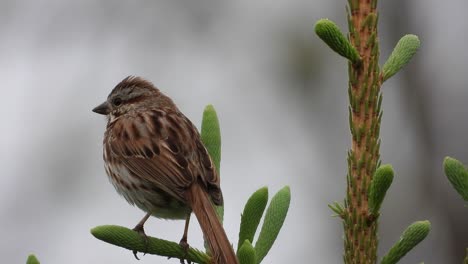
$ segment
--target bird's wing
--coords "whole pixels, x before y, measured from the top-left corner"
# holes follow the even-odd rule
[[[114,124],[113,133],[109,138],[112,153],[121,162],[137,177],[153,184],[185,202],[185,192],[192,183],[199,181],[203,184],[215,204],[222,204],[222,196],[220,188],[220,182],[212,161],[206,149],[202,144],[199,133],[193,125],[182,113],[172,110],[152,110],[126,117],[122,117]]]

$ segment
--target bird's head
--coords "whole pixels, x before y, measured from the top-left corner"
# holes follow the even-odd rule
[[[170,98],[164,95],[150,82],[140,77],[130,76],[122,80],[111,92],[105,102],[95,107],[92,111],[96,113],[108,116],[112,119],[136,110],[149,107],[154,108],[163,107],[167,104],[173,104]]]

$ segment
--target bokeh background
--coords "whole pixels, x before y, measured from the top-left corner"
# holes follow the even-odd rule
[[[0,5],[0,64],[1,98],[0,161],[1,165],[0,204],[0,253],[3,263],[24,263],[28,254],[34,251],[43,263],[177,263],[177,260],[147,255],[137,262],[129,251],[96,240],[89,233],[89,228],[104,224],[115,224],[133,227],[144,214],[121,199],[109,184],[103,168],[101,145],[106,119],[91,112],[92,108],[103,101],[115,84],[128,75],[139,75],[149,79],[175,100],[181,110],[196,124],[200,124],[203,107],[212,103],[217,109],[222,127],[223,153],[221,168],[222,185],[226,203],[225,224],[230,239],[236,244],[241,211],[249,195],[266,184],[272,195],[285,185],[291,185],[292,203],[283,229],[264,263],[341,263],[342,229],[340,221],[332,217],[326,204],[344,198],[347,148],[351,145],[347,117],[347,66],[345,60],[332,52],[312,33],[315,21],[323,17],[332,18],[345,30],[345,1],[305,0],[250,1],[170,0],[146,1],[45,1],[1,0]],[[383,63],[400,37],[408,32],[418,34],[423,44],[412,62],[401,72],[384,84],[384,116],[381,130],[383,163],[392,163],[397,175],[384,203],[380,228],[380,257],[396,241],[407,225],[418,220],[429,219],[434,227],[428,238],[405,258],[402,263],[460,263],[468,243],[468,209],[449,185],[442,171],[442,158],[448,154],[468,163],[467,86],[468,54],[465,49],[468,37],[467,1],[403,0],[383,1],[379,2],[381,57]],[[176,241],[181,237],[184,222],[150,219],[147,234]],[[188,242],[202,248],[201,231],[193,220]]]

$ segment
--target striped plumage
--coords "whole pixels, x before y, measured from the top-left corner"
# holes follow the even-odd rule
[[[211,204],[222,205],[223,199],[220,187],[220,181],[212,161],[206,149],[202,143],[198,132],[194,125],[180,112],[171,99],[163,94],[149,82],[139,77],[127,77],[115,87],[108,97],[107,101],[92,111],[107,115],[108,123],[104,138],[104,154],[105,168],[111,182],[119,194],[123,196],[128,202],[137,206],[144,211],[158,218],[171,219],[185,219],[193,210],[197,217],[214,255],[215,263],[237,263],[234,253]]]

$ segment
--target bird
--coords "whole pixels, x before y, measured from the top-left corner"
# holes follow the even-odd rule
[[[238,260],[213,206],[223,206],[223,197],[220,185],[220,179],[215,166],[207,150],[203,144],[198,130],[186,116],[178,109],[173,100],[164,94],[149,81],[137,76],[128,76],[118,83],[110,93],[106,101],[96,107],[92,111],[107,117],[107,124],[103,142],[103,156],[106,174],[118,193],[130,203],[147,213],[133,229],[147,239],[143,226],[150,216],[165,219],[186,219],[184,232],[179,244],[187,251],[189,247],[187,240],[188,229],[191,213],[195,214],[207,242],[213,263],[226,264],[237,264]]]

